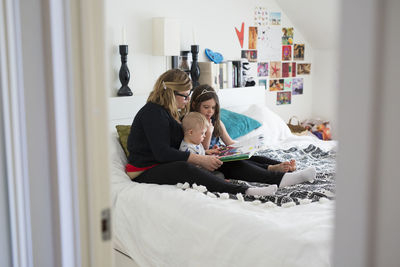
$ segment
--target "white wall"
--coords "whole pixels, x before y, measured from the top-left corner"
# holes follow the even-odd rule
[[[129,85],[134,94],[148,94],[152,89],[153,84],[159,75],[166,70],[165,57],[152,56],[152,17],[171,17],[181,19],[181,50],[190,50],[190,46],[193,42],[192,29],[195,29],[196,41],[200,46],[201,52],[199,56],[199,61],[208,61],[204,54],[204,49],[208,48],[222,53],[225,59],[235,59],[240,58],[240,46],[234,27],[240,28],[242,22],[245,22],[245,36],[243,49],[248,49],[248,26],[252,26],[254,22],[253,12],[256,6],[266,7],[270,11],[282,11],[274,0],[259,1],[255,0],[246,1],[234,0],[229,2],[208,0],[201,2],[191,0],[183,2],[176,0],[167,1],[153,0],[144,1],[132,0],[107,0],[106,5],[106,50],[109,81],[110,94],[115,96],[120,86],[118,75],[120,64],[120,58],[118,50],[118,46],[122,40],[122,28],[126,26],[127,40],[129,47],[128,64],[131,74],[131,80]],[[304,76],[304,95],[293,96],[291,105],[276,106],[276,92],[266,92],[266,98],[269,106],[276,111],[286,122],[291,115],[296,115],[303,119],[312,116],[312,92],[313,88],[312,75]],[[293,26],[295,30],[294,42],[305,42],[306,46],[304,63],[313,62],[313,52],[312,45],[306,42],[297,28],[283,12],[282,17],[282,26]]]
[[[320,118],[331,122],[331,131],[333,138],[336,138],[338,129],[337,112],[339,102],[338,101],[339,76],[338,63],[338,51],[334,49],[314,49],[314,58],[312,67],[313,77],[312,81],[313,87],[312,116],[314,118]]]
[[[337,138],[338,122],[337,123],[338,87],[339,76],[338,73],[338,46],[339,34],[340,12],[340,1],[336,0],[307,0],[303,1],[293,0],[275,0],[282,9],[302,33],[304,37],[313,47],[313,55],[311,71],[312,73],[312,86],[313,90],[312,97],[312,117],[331,121],[332,133],[333,138]]]

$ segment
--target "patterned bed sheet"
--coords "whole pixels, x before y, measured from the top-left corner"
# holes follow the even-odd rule
[[[318,172],[314,183],[307,182],[278,189],[275,195],[262,197],[256,196],[250,196],[239,194],[229,194],[229,199],[237,199],[241,201],[256,201],[262,203],[267,203],[279,206],[291,206],[319,201],[333,200],[335,197],[335,184],[336,162],[336,150],[324,151],[320,148],[312,144],[307,147],[303,148],[292,147],[288,149],[267,149],[257,152],[256,155],[262,156],[281,161],[288,161],[292,159],[296,160],[298,171],[309,166],[314,166]],[[265,184],[231,179],[231,183],[244,183],[253,186],[265,186]],[[216,196],[223,197],[221,193],[211,192]],[[209,194],[206,190],[205,194]]]

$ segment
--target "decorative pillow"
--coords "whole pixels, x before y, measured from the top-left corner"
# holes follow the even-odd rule
[[[129,156],[129,152],[127,148],[127,143],[128,137],[130,133],[131,127],[130,125],[117,125],[116,127],[119,138],[120,143],[125,153],[127,158]]]
[[[226,128],[228,133],[232,139],[235,139],[244,135],[261,126],[261,123],[247,116],[234,112],[225,109],[221,109],[220,112],[220,117]]]

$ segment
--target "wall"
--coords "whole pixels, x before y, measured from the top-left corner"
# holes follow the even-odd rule
[[[176,0],[168,1],[149,0],[144,2],[136,0],[122,0],[114,1],[108,0],[106,4],[106,51],[109,80],[110,94],[114,97],[120,85],[118,77],[120,65],[120,57],[118,51],[118,45],[122,40],[122,28],[126,26],[127,40],[129,46],[128,65],[131,72],[131,80],[129,84],[134,94],[146,94],[150,92],[157,77],[166,70],[166,61],[164,57],[152,56],[152,17],[173,17],[181,20],[181,50],[188,50],[193,42],[193,29],[195,30],[196,40],[202,51],[206,48],[221,52],[226,59],[236,59],[240,57],[240,46],[235,32],[234,27],[240,27],[241,23],[245,21],[245,37],[243,49],[248,49],[248,26],[252,26],[254,21],[253,14],[255,6],[265,7],[270,11],[282,11],[274,0],[255,1],[257,0],[245,1],[234,0],[229,2],[206,0],[200,4],[194,0],[184,2]],[[291,105],[276,106],[276,92],[266,92],[266,98],[269,106],[275,111],[286,121],[294,114],[302,118],[307,118],[312,115],[313,99],[313,84],[311,79],[314,75],[304,76],[304,95],[293,96]],[[313,50],[310,44],[306,42],[294,24],[282,13],[282,27],[293,26],[295,31],[294,42],[305,42],[306,46],[305,55],[305,63],[311,62],[314,66]],[[199,61],[208,61],[202,52],[199,56]]]
[[[338,51],[335,49],[314,49],[314,57],[312,69],[313,75],[312,83],[313,87],[312,117],[330,121],[331,125],[333,139],[337,137],[338,127],[337,113],[339,101],[338,100],[339,77],[338,60]]]
[[[339,79],[338,56],[339,25],[340,21],[340,1],[336,0],[309,0],[305,1],[291,0],[275,0],[282,9],[302,33],[307,41],[312,44],[313,49],[312,82],[313,93],[312,94],[312,117],[331,121],[333,138],[336,138],[336,134],[338,129],[337,116],[338,94],[338,83]]]

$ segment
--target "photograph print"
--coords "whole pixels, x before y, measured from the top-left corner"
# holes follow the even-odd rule
[[[277,95],[277,100],[276,104],[279,105],[291,104],[291,92],[278,92]]]
[[[282,61],[288,61],[292,59],[292,46],[290,45],[283,45],[282,48]]]
[[[295,95],[299,95],[303,94],[303,78],[293,78],[292,81],[292,94]]]
[[[304,44],[294,44],[293,59],[296,60],[304,60],[304,56],[305,46]]]
[[[309,63],[305,64],[297,64],[297,75],[309,75],[311,70],[311,64]]]
[[[269,80],[269,91],[282,91],[284,88],[284,79],[273,79]]]
[[[281,61],[271,61],[270,64],[269,72],[270,78],[281,78],[281,67],[282,69]]]
[[[249,62],[257,62],[257,50],[241,50],[241,58],[245,58],[248,59]]]
[[[268,76],[268,63],[266,62],[259,62],[258,64],[257,73],[258,71],[257,76],[259,77],[263,77]]]

